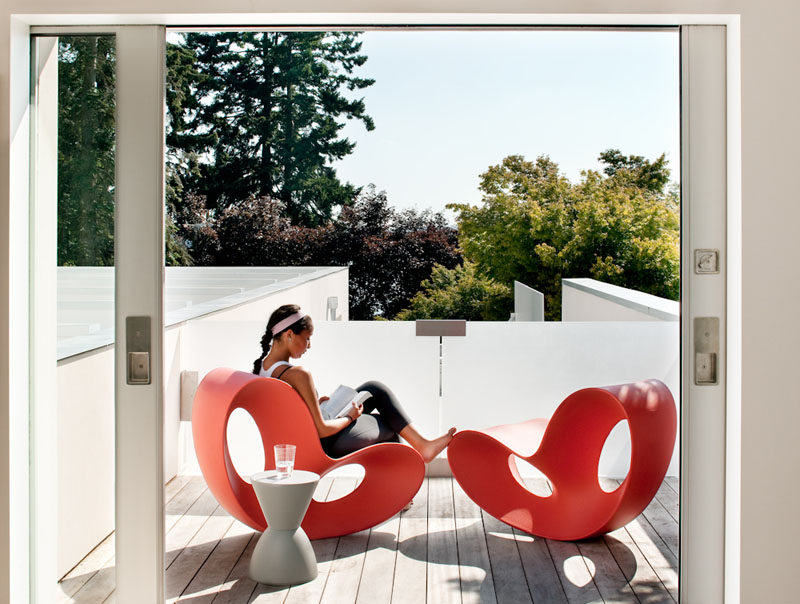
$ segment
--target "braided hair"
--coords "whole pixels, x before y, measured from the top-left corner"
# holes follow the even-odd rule
[[[261,369],[263,360],[269,352],[273,338],[278,337],[283,333],[290,330],[297,335],[307,329],[311,329],[312,325],[311,317],[307,315],[299,319],[280,332],[273,335],[272,330],[274,326],[291,315],[300,311],[300,306],[292,304],[288,304],[279,307],[272,313],[267,323],[265,331],[261,338],[261,356],[254,361],[253,369],[253,373],[258,375]]]

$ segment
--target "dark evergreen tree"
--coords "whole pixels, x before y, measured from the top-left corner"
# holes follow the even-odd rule
[[[204,79],[204,75],[197,71],[195,53],[180,44],[167,44],[166,53],[167,66],[166,89],[166,101],[167,111],[165,129],[166,147],[165,170],[165,261],[167,265],[189,265],[199,260],[191,255],[188,248],[191,243],[193,231],[186,237],[189,218],[198,216],[197,197],[190,194],[189,189],[191,181],[199,176],[200,152],[214,140],[209,133],[194,133],[186,129],[186,117],[193,118],[200,105],[200,100],[195,91],[199,83]]]
[[[329,162],[351,154],[355,143],[339,136],[345,119],[359,119],[369,131],[374,128],[373,121],[366,113],[363,99],[349,99],[346,93],[362,89],[372,84],[374,80],[356,77],[352,72],[368,58],[360,53],[361,43],[354,32],[223,32],[219,33],[190,33],[185,36],[185,49],[196,57],[194,68],[201,76],[192,85],[195,97],[202,101],[171,118],[183,120],[179,128],[185,138],[171,141],[178,148],[197,150],[197,143],[206,137],[207,161],[201,162],[197,175],[187,177],[194,192],[205,196],[209,207],[221,209],[252,197],[279,199],[292,223],[311,225],[327,222],[337,208],[352,202],[359,191],[351,185],[340,182]]]
[[[68,36],[59,38],[58,159],[58,265],[107,266],[114,264],[115,109],[115,71],[114,38],[110,36]]]

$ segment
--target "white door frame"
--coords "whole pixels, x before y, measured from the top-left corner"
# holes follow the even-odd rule
[[[568,25],[578,23],[599,26],[608,25],[720,25],[725,27],[724,51],[727,77],[725,136],[726,167],[727,201],[727,225],[724,229],[727,246],[721,249],[727,281],[722,287],[727,288],[720,315],[723,321],[726,342],[721,386],[717,389],[723,391],[722,467],[727,477],[722,483],[691,478],[697,475],[692,464],[683,467],[698,500],[707,492],[706,499],[715,502],[708,518],[714,524],[714,518],[724,518],[722,533],[717,528],[714,532],[713,554],[717,560],[724,551],[724,563],[713,573],[691,571],[687,564],[703,566],[702,554],[694,555],[693,529],[682,529],[681,563],[682,595],[684,601],[693,601],[684,590],[698,588],[698,593],[721,594],[724,582],[725,602],[738,602],[739,592],[737,581],[739,560],[738,546],[740,537],[738,512],[740,500],[738,485],[740,450],[738,437],[741,417],[741,365],[741,202],[739,175],[741,129],[740,122],[740,78],[739,19],[734,15],[555,15],[515,15],[413,14],[295,14],[291,15],[269,14],[240,16],[231,13],[210,15],[146,15],[147,22],[171,25],[234,25],[244,20],[268,25],[295,24],[415,24],[435,23],[445,25],[473,24],[486,25]],[[29,34],[31,25],[45,25],[56,22],[68,25],[114,23],[121,23],[122,17],[103,15],[35,15],[17,19],[12,30],[11,51],[13,65],[25,59],[19,37]],[[117,320],[128,314],[149,314],[161,324],[160,310],[152,307],[152,295],[160,285],[152,283],[152,278],[163,270],[163,259],[157,264],[151,257],[135,264],[141,267],[150,267],[150,283],[141,283],[151,303],[134,303],[124,308],[117,307]],[[688,464],[700,461],[700,456],[690,456],[690,451],[704,450],[702,442],[696,443],[695,439],[706,440],[704,426],[697,424],[702,419],[693,417],[693,431],[685,431],[681,447],[683,460]],[[684,365],[684,376],[691,375],[685,371],[688,360],[692,358],[692,343],[687,336],[686,326],[693,318],[692,312],[708,312],[694,307],[686,287],[689,283],[684,280],[684,299],[682,357]],[[162,479],[160,462],[151,475],[142,475],[141,479],[147,481],[142,502],[148,511],[147,516],[152,519],[152,506],[163,507],[163,501],[154,502],[155,487],[151,488],[152,481]],[[151,430],[158,423],[161,406],[160,393],[155,393],[146,414],[139,415],[140,424]],[[683,405],[695,409],[696,388],[684,383]],[[159,390],[161,350],[152,359],[154,383],[153,390]],[[145,79],[144,84],[148,89],[163,73],[156,77],[152,62],[148,62],[152,72],[148,78],[143,72],[137,75]],[[27,477],[27,460],[12,459],[12,473],[15,469]],[[12,186],[12,208],[28,202],[27,195],[14,195]],[[150,551],[158,537],[151,535],[148,539],[149,545],[141,543],[131,547]],[[18,164],[27,162],[27,157],[21,157],[20,152],[11,148],[12,161]],[[19,87],[12,82],[12,107],[19,102]],[[696,182],[697,171],[684,163],[685,173]],[[11,300],[11,309],[21,311],[27,316],[28,308]],[[141,222],[149,228],[154,228],[155,220],[150,213]],[[151,337],[156,347],[160,343],[161,333],[156,334],[154,325]],[[126,23],[137,23],[139,18],[133,13],[124,17]],[[699,527],[702,520],[689,517],[689,526]],[[154,114],[143,107],[144,119],[152,119]],[[719,442],[714,441],[715,459],[719,460]],[[690,117],[695,111],[695,106],[684,107]],[[12,577],[12,587],[19,584],[19,574]],[[127,434],[117,434],[123,438],[132,434],[134,430],[121,430]],[[126,399],[128,390],[124,389],[117,394]],[[684,265],[691,262],[684,249]],[[144,170],[151,176],[154,169],[151,165]],[[684,130],[684,145],[691,141]],[[148,434],[148,448],[153,441],[153,434]],[[695,504],[683,500],[682,504],[690,508]],[[125,403],[122,414],[129,412],[129,404]],[[136,454],[141,452],[141,442],[137,441]],[[161,530],[156,520],[151,530]],[[152,143],[142,142],[153,153]],[[24,564],[11,571],[20,573]],[[138,246],[132,245],[137,255],[141,251]],[[118,334],[124,333],[118,322]],[[21,392],[26,388],[17,385],[17,390]],[[122,367],[118,357],[117,370]],[[151,196],[155,193],[151,189],[147,195]],[[119,28],[115,25],[104,30]],[[698,400],[697,409],[703,407]],[[143,567],[134,570],[145,572]],[[126,582],[123,574],[122,585]],[[160,443],[153,445],[159,449]]]
[[[681,27],[681,125],[682,151],[681,182],[683,210],[681,214],[681,315],[682,363],[680,531],[680,593],[683,602],[723,602],[726,594],[738,593],[738,568],[733,567],[738,558],[726,537],[726,519],[736,511],[726,507],[733,485],[726,495],[726,437],[726,381],[730,373],[727,351],[726,282],[729,256],[726,243],[728,232],[727,181],[726,32],[724,27],[703,25]],[[715,317],[719,322],[716,384],[697,384],[695,378],[695,317]],[[695,250],[713,250],[698,253],[712,255],[718,250],[717,272],[698,272]]]

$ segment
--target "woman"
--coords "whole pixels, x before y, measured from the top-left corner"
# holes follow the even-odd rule
[[[370,381],[355,389],[370,392],[372,396],[361,406],[353,405],[345,416],[329,420],[323,419],[319,404],[327,400],[326,396],[319,398],[310,372],[306,368],[289,364],[289,358],[299,359],[311,346],[310,340],[313,333],[313,325],[310,317],[301,311],[298,305],[284,305],[275,310],[270,317],[264,334],[261,340],[262,354],[254,363],[253,374],[280,379],[290,384],[300,395],[308,407],[322,444],[323,449],[330,457],[340,457],[377,442],[397,441],[398,434],[418,451],[426,463],[434,459],[452,440],[455,428],[432,440],[423,437],[411,423],[404,410],[392,392],[380,382]]]

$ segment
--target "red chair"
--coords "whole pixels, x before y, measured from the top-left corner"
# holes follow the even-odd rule
[[[331,502],[311,502],[302,525],[309,538],[316,539],[348,534],[371,527],[387,519],[402,509],[418,491],[424,477],[425,467],[421,456],[410,446],[397,443],[383,443],[370,446],[341,458],[332,459],[323,452],[313,421],[304,402],[294,389],[285,382],[225,368],[219,368],[210,372],[199,385],[194,398],[192,421],[194,444],[199,464],[209,488],[222,507],[238,520],[259,531],[266,530],[266,523],[252,486],[241,478],[234,467],[228,450],[226,430],[229,416],[234,409],[241,408],[249,412],[257,425],[264,445],[266,469],[274,469],[273,445],[280,443],[291,443],[297,445],[295,468],[313,471],[321,476],[343,465],[358,464],[364,467],[365,475],[358,487],[350,494]]]
[[[467,430],[457,433],[448,448],[448,460],[454,476],[470,498],[489,514],[516,528],[541,537],[559,540],[576,540],[603,534],[625,525],[641,513],[652,499],[662,482],[672,457],[677,425],[676,407],[669,389],[659,380],[580,390],[566,397],[550,419],[534,419],[521,423],[498,426],[479,431]],[[612,428],[622,420],[628,420],[631,440],[631,457],[630,470],[621,485],[612,492],[605,492],[598,482],[598,468],[601,451]],[[552,486],[552,493],[545,497],[532,494],[520,476],[512,455],[531,463],[546,475]]]

